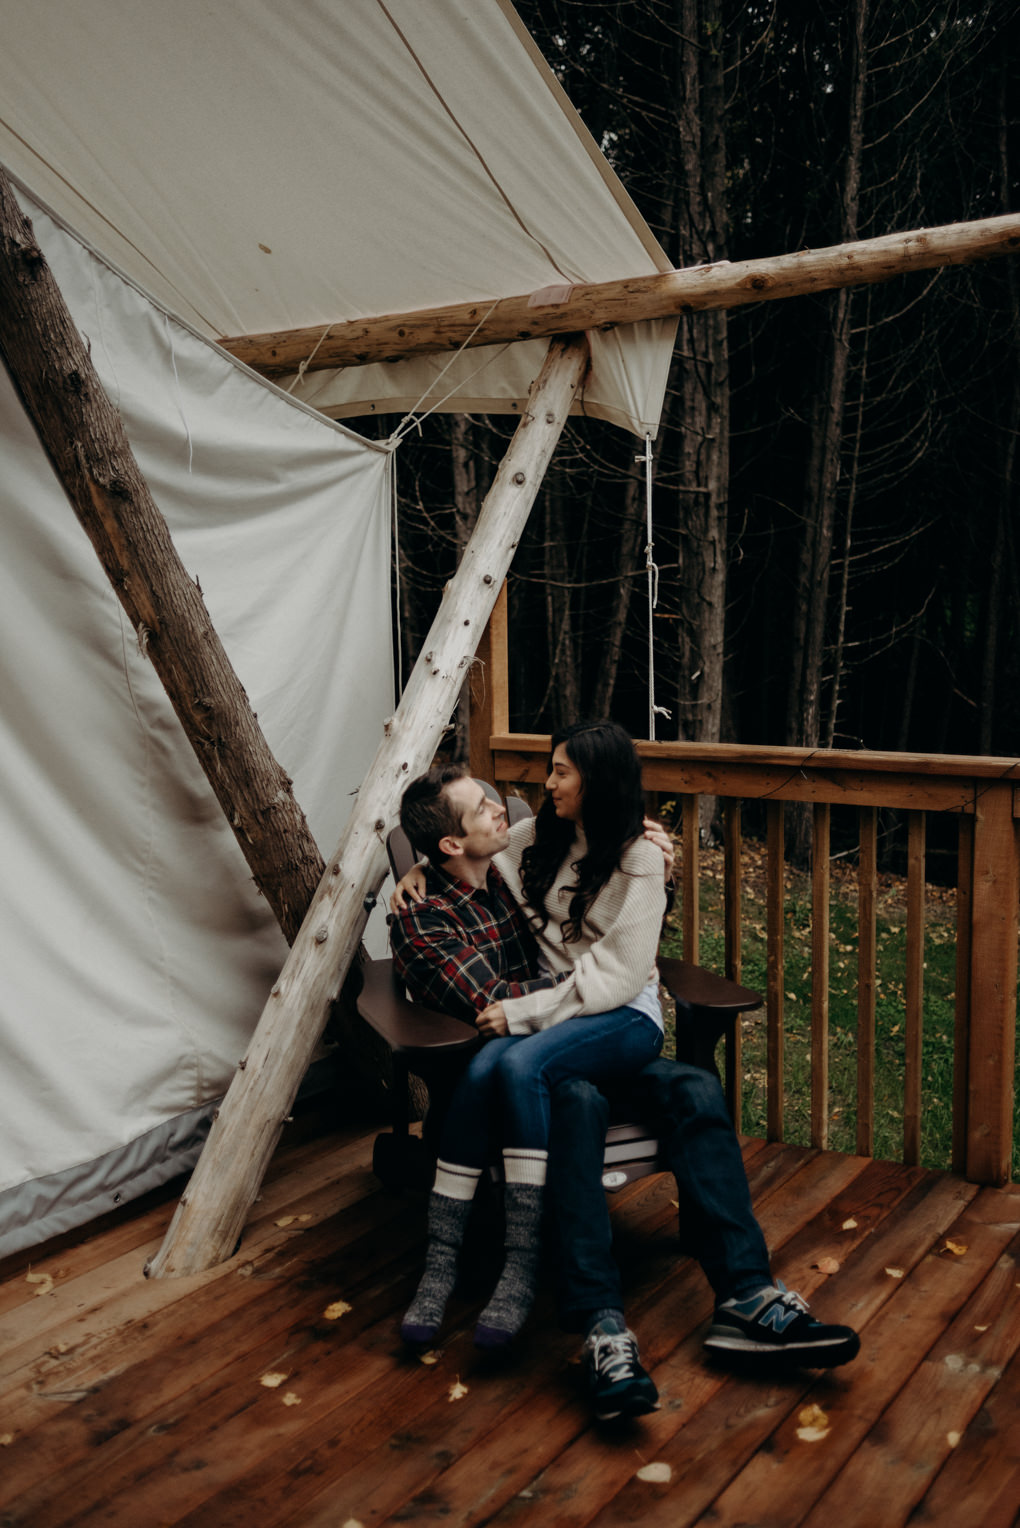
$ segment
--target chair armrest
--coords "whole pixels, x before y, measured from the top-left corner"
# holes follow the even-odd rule
[[[355,1001],[360,1016],[398,1053],[451,1051],[476,1044],[481,1039],[475,1026],[413,1002],[404,995],[403,986],[391,959],[367,961],[362,969],[363,985]]]

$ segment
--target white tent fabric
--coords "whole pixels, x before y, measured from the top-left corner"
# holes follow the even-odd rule
[[[0,157],[30,189],[142,287],[208,337],[283,330],[466,301],[488,302],[570,282],[602,281],[669,270],[670,264],[571,107],[507,0],[181,0],[167,6],[117,0],[0,0]],[[448,393],[447,407],[510,411],[521,405],[546,347],[537,343],[464,353],[432,389],[443,362],[413,361],[307,375],[294,391],[333,417],[431,404]],[[657,322],[593,338],[593,370],[578,408],[654,435],[664,393],[675,325]]]
[[[164,1180],[194,1161],[212,1099],[225,1091],[287,949],[167,699],[0,368],[0,956],[0,1256],[68,1228]],[[390,461],[385,453],[260,382],[152,304],[25,199],[21,199],[189,572],[199,580],[211,617],[324,853],[332,852],[393,703],[389,605]]]

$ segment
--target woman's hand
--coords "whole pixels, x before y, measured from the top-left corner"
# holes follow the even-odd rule
[[[506,1036],[509,1032],[508,1025],[501,1001],[489,1005],[479,1013],[476,1019],[476,1026],[481,1034],[487,1038]]]
[[[674,866],[674,848],[671,838],[662,825],[649,818],[644,817],[644,837],[662,851],[665,864],[664,876],[666,883],[672,879]]]
[[[407,898],[416,903],[424,900],[426,888],[425,870],[423,864],[417,864],[398,882],[389,900],[389,907],[392,914],[397,915],[404,909]]]

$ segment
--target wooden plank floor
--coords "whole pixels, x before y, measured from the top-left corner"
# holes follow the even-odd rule
[[[708,1361],[701,1344],[712,1302],[700,1269],[677,1253],[673,1180],[646,1178],[612,1201],[631,1321],[663,1397],[659,1413],[620,1429],[593,1424],[581,1390],[577,1339],[558,1331],[545,1293],[512,1364],[488,1365],[470,1343],[474,1306],[455,1302],[441,1353],[428,1365],[404,1354],[395,1330],[421,1265],[424,1204],[381,1190],[370,1173],[371,1135],[330,1133],[283,1146],[235,1258],[211,1273],[181,1281],[146,1282],[141,1273],[169,1221],[173,1200],[139,1206],[94,1230],[0,1266],[0,1525],[51,1528],[61,1525],[343,1528],[391,1522],[542,1525],[687,1524],[894,1528],[899,1524],[1014,1525],[1020,1514],[1020,1190],[981,1190],[951,1177],[839,1155],[746,1142],[745,1161],[778,1276],[810,1298],[815,1312],[861,1329],[861,1357],[839,1371],[734,1375]]]

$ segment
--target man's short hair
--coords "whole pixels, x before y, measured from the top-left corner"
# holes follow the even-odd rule
[[[439,847],[440,840],[446,836],[460,836],[463,832],[462,816],[445,790],[449,784],[468,775],[467,769],[462,764],[447,764],[434,767],[411,782],[405,790],[400,807],[400,824],[416,851],[424,853],[434,865],[445,858]]]

